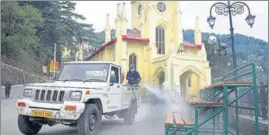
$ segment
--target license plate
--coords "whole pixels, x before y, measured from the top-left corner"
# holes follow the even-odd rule
[[[32,110],[31,112],[31,116],[34,117],[38,117],[51,118],[53,117],[53,113],[48,111],[42,111],[36,110]]]

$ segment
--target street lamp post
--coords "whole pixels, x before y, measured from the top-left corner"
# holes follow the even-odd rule
[[[222,42],[218,36],[214,34],[210,34],[209,38],[208,39],[208,43],[215,46],[214,47],[212,50],[212,54],[215,55],[219,56],[218,57],[218,62],[220,65],[220,74],[222,74],[222,62],[220,62],[221,58],[221,56],[223,56],[227,55],[227,49],[226,51],[227,45],[222,43]]]
[[[245,20],[247,21],[248,25],[252,28],[256,16],[255,16],[251,14],[249,6],[246,3],[242,2],[233,2],[231,5],[230,0],[228,0],[228,2],[227,4],[223,2],[218,2],[212,5],[210,9],[210,15],[207,20],[208,23],[212,30],[215,24],[216,17],[212,16],[212,9],[215,8],[215,12],[219,15],[229,16],[230,31],[231,35],[232,49],[232,53],[233,69],[236,69],[237,67],[237,62],[234,44],[234,30],[233,25],[232,16],[239,15],[243,13],[244,13],[244,8],[246,7],[248,11],[248,15]],[[236,135],[239,135],[239,124],[238,107],[236,107]],[[228,134],[228,121],[229,120],[225,121],[225,133]],[[259,134],[259,126],[260,125],[256,124],[256,134]],[[235,95],[237,98],[238,92],[236,89]],[[228,118],[228,114],[226,113],[225,112],[225,117]],[[238,106],[238,101],[236,101],[236,106]],[[255,116],[255,121],[259,121],[257,119]]]
[[[215,24],[216,17],[212,16],[212,9],[215,8],[215,12],[219,15],[223,15],[225,16],[229,15],[229,20],[231,36],[232,46],[233,67],[234,69],[237,68],[236,53],[235,54],[234,39],[234,30],[233,26],[232,15],[239,15],[243,13],[244,13],[244,7],[247,7],[248,13],[248,17],[247,15],[246,19],[245,19],[250,26],[251,27],[253,26],[254,22],[256,16],[255,16],[251,14],[249,6],[246,3],[242,2],[235,2],[231,4],[229,0],[227,4],[223,2],[218,2],[212,5],[210,9],[210,15],[207,20],[207,23],[208,21],[210,28],[211,26],[212,30]]]

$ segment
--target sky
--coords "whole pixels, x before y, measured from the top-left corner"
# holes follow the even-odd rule
[[[183,29],[194,29],[195,25],[195,17],[198,16],[200,20],[200,28],[202,32],[213,32],[221,34],[230,34],[229,27],[229,20],[228,16],[224,16],[213,14],[216,18],[214,29],[212,30],[209,26],[206,20],[209,15],[209,8],[217,1],[181,1],[182,23]],[[110,13],[110,22],[111,28],[115,28],[115,22],[114,22],[116,14],[117,3],[121,3],[125,2],[127,7],[128,27],[131,28],[131,1],[77,1],[75,12],[80,14],[87,18],[83,22],[93,24],[93,28],[94,28],[96,32],[104,30],[105,27],[106,15]],[[256,16],[255,22],[252,28],[246,23],[245,19],[248,14],[246,11],[243,14],[234,16],[233,17],[234,32],[257,38],[262,39],[268,42],[268,1],[243,1],[248,4],[250,8],[252,14]]]

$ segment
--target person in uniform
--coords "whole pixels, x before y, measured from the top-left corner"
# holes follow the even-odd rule
[[[133,64],[132,66],[131,64],[130,69],[127,74],[126,79],[128,80],[128,84],[131,85],[138,85],[140,83],[141,79],[140,75],[136,70]]]

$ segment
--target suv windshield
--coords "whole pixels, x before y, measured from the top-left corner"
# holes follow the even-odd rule
[[[108,73],[109,69],[109,64],[97,63],[77,63],[73,64],[65,64],[62,69],[57,80],[60,81],[89,81],[106,82],[107,80]]]

